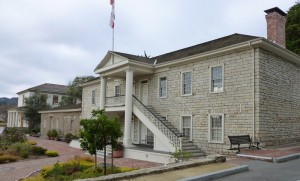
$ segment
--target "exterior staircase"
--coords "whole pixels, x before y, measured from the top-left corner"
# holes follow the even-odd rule
[[[184,137],[182,138],[181,149],[186,152],[192,153],[192,156],[190,157],[198,157],[205,156],[206,154],[192,142],[187,139],[189,138],[184,138]],[[165,117],[161,116],[152,106],[145,106],[148,110],[149,111],[161,122],[170,130],[179,137],[182,137],[182,133],[171,123],[167,121]]]

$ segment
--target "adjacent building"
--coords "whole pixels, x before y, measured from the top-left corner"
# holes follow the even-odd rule
[[[70,133],[74,135],[79,135],[80,124],[81,114],[81,103],[74,105],[68,105],[56,107],[49,109],[50,110],[39,111],[40,114],[41,112],[41,123],[40,128],[42,137],[47,137],[47,134],[49,130],[53,130],[54,129],[58,132],[58,136],[63,138],[66,134]]]
[[[26,106],[25,102],[25,98],[27,98],[37,93],[43,94],[47,95],[47,102],[50,106],[51,107],[55,107],[59,106],[59,102],[61,101],[62,96],[66,95],[67,89],[68,91],[68,86],[55,84],[45,83],[19,92],[17,93],[18,97],[18,106],[15,108],[9,109],[8,112],[7,127],[28,127],[28,125],[24,115],[24,107]]]

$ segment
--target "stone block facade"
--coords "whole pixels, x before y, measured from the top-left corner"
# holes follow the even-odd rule
[[[295,142],[300,142],[300,66],[294,63],[287,61],[282,58],[271,53],[260,49],[259,54],[259,93],[258,112],[259,118],[258,137],[268,145],[273,145],[290,143]]]
[[[98,80],[83,86],[82,101],[82,118],[84,119],[88,119],[92,117],[92,110],[98,109],[100,104],[100,80]],[[95,104],[92,103],[92,91],[95,91]]]
[[[282,58],[260,48],[253,49],[249,47],[249,49],[196,60],[192,62],[174,66],[155,71],[153,74],[141,76],[134,76],[133,94],[141,101],[141,82],[147,80],[148,84],[148,105],[152,106],[179,130],[181,130],[181,122],[182,116],[191,116],[192,124],[192,141],[200,148],[208,153],[223,152],[229,149],[230,143],[227,135],[249,135],[254,139],[261,142],[264,145],[274,145],[283,143],[300,141],[300,66],[287,61]],[[84,88],[83,105],[83,117],[88,118],[91,110],[99,107],[100,82]],[[209,116],[219,114],[224,115],[224,123],[223,142],[216,143],[209,141]],[[211,80],[211,68],[217,66],[223,66],[224,88],[222,92],[214,93],[210,92]],[[115,97],[115,86],[119,84],[121,91],[121,95],[125,95],[126,87],[126,78],[117,78],[119,79],[110,78],[107,82],[106,93],[106,97]],[[186,96],[182,96],[181,90],[182,84],[182,72],[192,71],[192,95]],[[167,96],[164,98],[159,98],[159,77],[167,77]],[[138,143],[138,136],[139,132],[136,119],[134,119],[133,134],[133,142]],[[96,90],[97,94],[97,101],[96,105],[90,105],[91,95],[91,90]],[[117,115],[121,118],[123,127],[124,123],[124,112]]]
[[[79,134],[81,115],[81,111],[76,111],[72,112],[56,112],[42,113],[41,116],[41,136],[43,137],[47,137],[47,132],[50,130],[54,129],[58,131],[59,135],[59,136],[63,137],[65,134],[70,133],[77,135]]]
[[[229,144],[228,135],[237,135],[248,134],[253,136],[253,55],[253,51],[249,49],[244,51],[226,54],[216,57],[204,59],[200,59],[191,63],[170,67],[168,69],[152,75],[135,79],[136,85],[136,96],[140,99],[139,82],[142,80],[148,80],[149,84],[149,105],[153,106],[162,116],[166,116],[169,122],[172,122],[175,127],[181,130],[181,116],[192,116],[192,140],[200,148],[207,152],[216,152],[229,148]],[[209,120],[208,116],[215,114],[224,114],[224,143],[210,143],[208,137],[209,129],[208,124]],[[219,93],[210,93],[210,70],[212,66],[224,66],[224,91]],[[181,88],[182,72],[192,71],[192,96],[181,96]],[[159,77],[167,77],[167,98],[159,98],[158,87]]]

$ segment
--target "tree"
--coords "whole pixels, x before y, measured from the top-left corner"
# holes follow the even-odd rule
[[[286,41],[287,49],[288,49],[300,55],[300,3],[298,0],[295,5],[290,8],[287,14],[286,31]]]
[[[12,108],[17,106],[9,105],[0,105],[0,121],[3,120],[6,122],[7,122],[8,113],[7,110]]]
[[[82,98],[82,89],[81,84],[85,83],[95,78],[96,77],[90,76],[80,76],[82,77],[77,76],[73,81],[69,83],[69,88],[67,92],[67,95],[62,97],[62,102],[61,100],[60,105],[67,105],[76,104],[76,100],[81,100]]]
[[[49,109],[50,106],[47,103],[47,95],[36,92],[35,94],[27,98],[25,98],[25,104],[26,104],[24,113],[25,115],[25,117],[28,122],[28,128],[31,129],[38,129],[40,128],[41,114],[37,111],[45,110]]]
[[[104,110],[93,110],[92,112],[92,116],[94,116],[90,119],[82,119],[79,124],[83,127],[80,131],[80,142],[81,148],[82,148],[88,151],[91,155],[95,155],[95,169],[97,166],[97,150],[104,150],[104,174],[106,174],[106,146],[109,145],[115,146],[117,142],[117,139],[122,136],[122,133],[120,124],[118,119],[116,118],[110,119],[107,115]]]

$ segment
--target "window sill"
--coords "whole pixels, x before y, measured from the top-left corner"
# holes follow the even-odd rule
[[[212,94],[225,93],[224,89],[223,91],[218,91],[210,92],[208,93]]]
[[[208,143],[219,144],[224,144],[224,141],[208,141]]]
[[[190,93],[192,94],[184,94],[180,96],[184,97],[191,96],[194,94]]]
[[[166,96],[164,97],[159,97],[159,99],[166,99],[168,97]]]

